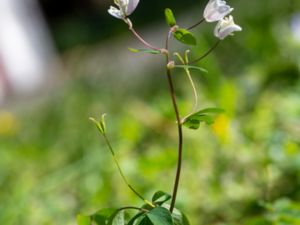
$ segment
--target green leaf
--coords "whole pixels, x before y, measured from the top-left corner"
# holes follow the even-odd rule
[[[140,222],[139,221],[138,225],[156,225],[152,223],[150,219],[146,216],[143,217],[145,218],[142,218]]]
[[[198,113],[202,114],[209,113],[218,114],[226,112],[224,111],[226,110],[219,108],[214,107],[210,108],[206,108],[196,112],[195,114]]]
[[[93,221],[98,225],[106,225],[111,216],[116,210],[117,209],[110,208],[106,208],[108,209],[103,209],[98,211],[91,216],[92,220]]]
[[[138,53],[140,52],[152,54],[161,54],[161,51],[159,50],[146,49],[142,49],[128,48],[131,52]]]
[[[171,9],[167,8],[165,10],[165,16],[167,24],[171,27],[175,26],[176,24],[176,20],[173,13]]]
[[[196,39],[193,35],[192,33],[185,29],[177,29],[173,34],[176,39],[182,43],[189,45],[196,45],[197,43]]]
[[[153,209],[145,215],[147,215],[147,216],[153,224],[154,225],[174,225],[171,214],[168,209],[164,208],[159,206]]]
[[[207,115],[194,115],[196,116],[192,116],[186,119],[184,123],[183,122],[184,126],[185,126],[191,129],[195,129],[195,130],[199,128],[200,127],[200,123],[203,122],[204,122],[208,125],[210,125],[214,123],[214,121],[212,117]]]
[[[160,205],[169,200],[170,198],[171,200],[171,195],[162,191],[158,191],[153,195],[152,199],[152,203],[153,202],[159,205]]]
[[[174,209],[172,215],[173,220],[174,224],[175,225],[190,225],[189,221],[185,214],[179,210],[175,208]]]
[[[115,211],[110,217],[107,224],[110,225],[124,225],[125,223],[124,210],[121,210],[119,209]]]
[[[77,216],[77,225],[91,225],[91,218],[88,216],[86,216],[79,214]]]
[[[201,110],[194,113],[185,118],[183,122],[181,123],[185,126],[191,129],[198,129],[200,125],[201,122],[205,122],[208,126],[209,125],[214,123],[214,119],[212,115],[210,114],[216,114],[223,113],[224,111],[223,109],[217,108],[207,108],[202,110]]]
[[[130,219],[127,225],[133,225],[137,219],[139,219],[146,213],[144,212],[140,212],[138,213]]]
[[[105,134],[106,132],[105,116],[107,114],[102,114],[100,120],[101,121],[97,121],[95,118],[91,117],[89,119],[94,123],[101,134]]]
[[[177,65],[173,66],[176,68],[191,69],[195,69],[205,73],[208,73],[208,71],[202,68],[197,66],[187,65]]]

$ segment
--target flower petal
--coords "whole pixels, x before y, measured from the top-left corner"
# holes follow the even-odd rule
[[[118,9],[113,6],[110,6],[109,10],[108,8],[108,13],[113,16],[119,19],[123,19],[124,16],[123,15],[122,11]]]
[[[210,0],[206,6],[203,16],[207,22],[213,22],[218,21],[222,19],[227,15],[233,11],[233,8],[229,7],[231,6],[226,5],[226,1],[220,0]]]
[[[127,8],[126,15],[129,15],[133,13],[133,12],[136,8],[139,3],[139,0],[129,0],[129,2]]]
[[[229,16],[229,18],[226,18],[219,21],[214,30],[214,35],[218,38],[222,40],[228,36],[233,34],[233,32],[240,31],[242,30],[242,28],[234,23],[233,18],[232,16]]]

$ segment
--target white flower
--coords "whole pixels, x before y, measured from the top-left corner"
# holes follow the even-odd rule
[[[228,17],[226,17],[218,22],[214,30],[214,35],[218,38],[222,40],[228,36],[228,35],[232,35],[233,32],[237,31],[241,31],[242,29],[242,28],[234,23],[233,18],[231,15]]]
[[[227,15],[233,11],[233,8],[229,7],[231,6],[226,5],[226,1],[222,0],[210,0],[206,6],[206,7],[204,11],[204,17],[207,22],[213,22],[218,21],[222,19]]]
[[[139,2],[139,0],[114,0],[114,2],[117,6],[117,8],[113,6],[110,6],[108,13],[115,17],[119,19],[124,19],[128,16],[133,13],[133,12],[136,8]]]

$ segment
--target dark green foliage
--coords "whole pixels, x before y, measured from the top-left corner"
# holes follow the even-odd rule
[[[172,225],[174,224],[172,218],[171,214],[168,209],[159,206],[153,209],[148,213],[146,215],[152,223],[154,225]]]

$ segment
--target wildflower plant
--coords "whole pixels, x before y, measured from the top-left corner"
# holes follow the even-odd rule
[[[129,48],[130,51],[137,53],[144,53],[164,55],[166,60],[166,74],[171,98],[175,116],[178,133],[178,157],[172,194],[162,191],[156,191],[149,201],[131,185],[126,178],[120,166],[109,139],[107,133],[104,113],[99,120],[89,118],[96,126],[98,130],[103,137],[112,155],[121,177],[126,184],[135,194],[139,198],[143,201],[143,205],[139,207],[133,206],[129,206],[112,209],[102,209],[93,214],[88,216],[78,215],[77,218],[78,225],[189,225],[189,222],[185,214],[175,207],[180,178],[182,161],[183,147],[183,126],[194,130],[198,129],[201,123],[210,124],[214,123],[214,116],[224,111],[219,108],[212,108],[198,109],[198,96],[191,74],[191,70],[198,70],[205,74],[208,71],[195,65],[209,55],[218,45],[220,41],[237,31],[241,31],[243,29],[234,23],[233,18],[230,14],[233,10],[224,0],[209,0],[206,6],[201,20],[188,28],[184,28],[178,25],[174,15],[171,9],[165,9],[165,16],[169,29],[166,36],[165,47],[158,47],[153,45],[148,42],[135,30],[132,21],[128,18],[136,9],[140,0],[114,0],[114,5],[109,8],[108,13],[114,17],[124,21],[134,36],[144,45],[145,49],[139,49]],[[205,22],[217,22],[214,33],[218,40],[211,48],[202,55],[193,59],[188,58],[190,50],[186,50],[183,55],[177,52],[170,52],[170,40],[172,37],[183,44],[193,46],[197,45],[197,39],[191,32],[191,30]],[[176,69],[180,69],[185,72],[191,84],[191,87],[194,93],[194,106],[190,114],[181,117],[177,102],[172,73]],[[127,214],[130,213],[135,212],[135,214]]]

